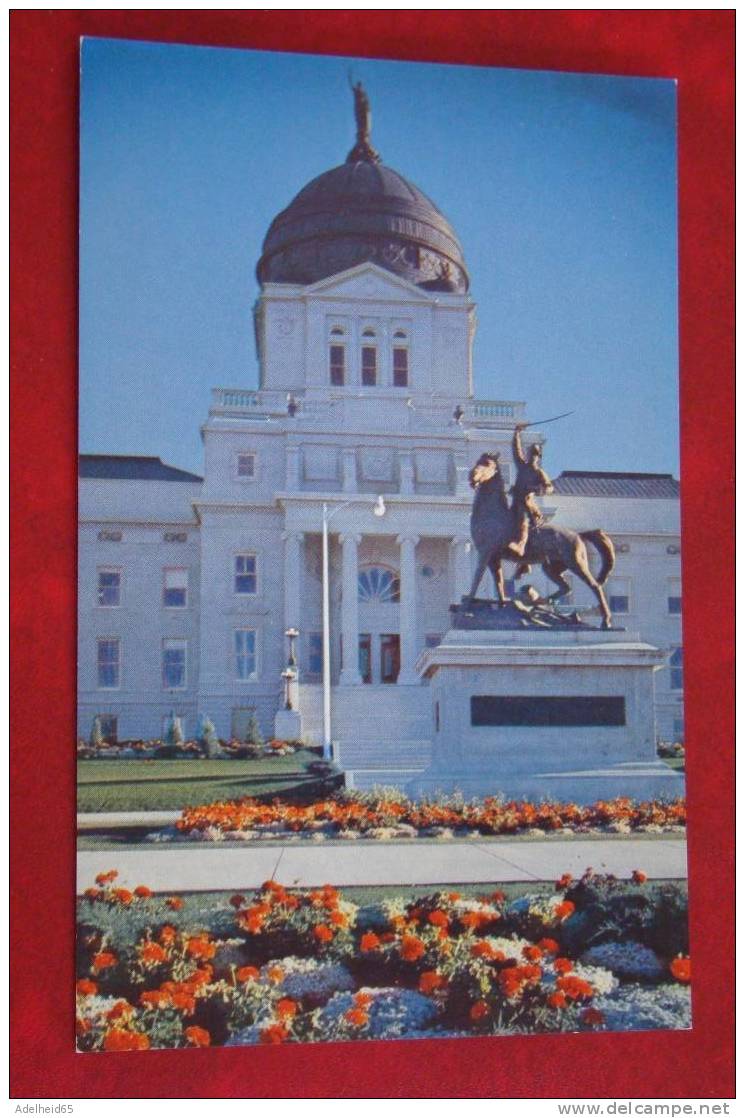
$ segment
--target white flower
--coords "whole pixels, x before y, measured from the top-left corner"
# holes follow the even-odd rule
[[[607,997],[599,998],[593,1003],[604,1015],[607,1029],[611,1031],[653,1029],[687,1029],[691,1027],[690,987],[675,984],[647,987],[637,985],[621,986]]]
[[[597,966],[586,965],[583,963],[574,963],[574,973],[591,984],[598,994],[603,995],[611,993],[618,985],[618,980],[611,971]]]
[[[581,957],[582,963],[592,966],[600,966],[608,969],[623,979],[637,979],[651,981],[656,981],[665,976],[665,969],[653,951],[644,945],[631,941],[622,943],[617,942],[600,944],[589,948]]]
[[[405,1037],[428,1026],[438,1016],[438,1008],[433,1000],[415,991],[401,988],[374,988],[364,987],[358,993],[370,996],[371,1000],[367,1007],[369,1022],[364,1031],[364,1035],[375,1039]],[[355,1006],[354,997],[347,992],[334,995],[328,1003],[319,1013],[319,1026],[330,1029],[342,1022],[346,1012]]]

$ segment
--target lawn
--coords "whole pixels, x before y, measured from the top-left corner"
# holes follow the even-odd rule
[[[79,812],[99,812],[165,810],[179,810],[187,806],[244,796],[264,797],[280,796],[284,799],[314,798],[325,791],[318,776],[308,771],[308,764],[319,759],[317,754],[302,750],[288,756],[241,760],[139,760],[79,761],[77,771],[77,808]]]

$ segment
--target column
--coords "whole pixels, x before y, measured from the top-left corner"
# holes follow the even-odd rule
[[[284,619],[285,629],[292,628],[302,629],[301,608],[301,587],[302,553],[304,537],[303,532],[287,531],[283,534],[284,546]]]
[[[358,571],[358,546],[361,536],[351,533],[340,534],[342,549],[342,597],[341,610],[343,655],[340,681],[341,685],[354,685],[362,683],[359,671]]]
[[[452,537],[450,544],[451,585],[453,586],[454,604],[460,603],[462,596],[469,594],[472,577],[471,562],[471,540],[465,536]]]
[[[397,539],[400,549],[400,645],[401,663],[397,684],[407,685],[420,683],[414,667],[417,656],[417,596],[416,573],[416,548],[419,538],[414,535],[401,535]]]

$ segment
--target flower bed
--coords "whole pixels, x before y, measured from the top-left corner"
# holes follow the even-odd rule
[[[301,806],[277,800],[266,804],[249,798],[186,808],[174,828],[159,835],[159,839],[177,838],[204,841],[274,839],[282,835],[307,835],[316,838],[358,839],[365,838],[384,840],[420,837],[446,839],[483,835],[575,833],[658,833],[682,830],[686,822],[685,800],[636,802],[624,797],[583,807],[572,803],[508,801],[496,798],[468,802],[456,796],[428,802],[410,800],[398,792],[379,790],[364,794],[346,793]]]
[[[639,872],[630,884],[588,873],[578,882],[565,875],[551,892],[526,894],[509,903],[500,891],[472,899],[452,890],[358,907],[332,887],[290,891],[272,880],[250,895],[235,895],[227,902],[209,900],[197,925],[179,897],[154,897],[144,885],[131,890],[118,886],[116,870],[101,874],[80,903],[78,931],[77,1032],[80,1051],[116,1051],[306,1041],[650,1028],[689,1027],[686,895],[680,886],[650,886]]]

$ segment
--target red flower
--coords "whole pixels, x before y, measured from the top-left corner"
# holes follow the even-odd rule
[[[363,1027],[369,1022],[369,1016],[365,1009],[358,1007],[354,1007],[345,1012],[344,1017],[349,1023],[359,1028]]]
[[[113,891],[113,898],[119,903],[123,905],[129,905],[134,900],[134,894],[130,891],[124,888],[118,888]]]
[[[93,957],[92,962],[92,969],[96,972],[115,966],[118,960],[116,956],[110,952],[100,952]]]
[[[449,925],[449,919],[446,913],[439,909],[435,909],[429,914],[428,919],[433,926],[440,928],[447,928]]]
[[[526,945],[522,951],[523,956],[530,961],[534,962],[542,958],[542,952],[541,948],[536,945]]]
[[[238,981],[244,983],[250,981],[257,980],[259,977],[259,970],[253,966],[246,966],[239,968],[236,972],[236,977]]]
[[[134,890],[135,897],[144,898],[148,898],[152,896],[152,892],[147,886],[143,885],[138,885]]]
[[[670,962],[670,970],[674,978],[678,981],[684,984],[690,983],[691,973],[690,957],[680,956]]]
[[[172,896],[167,899],[166,903],[168,907],[172,910],[176,911],[181,909],[184,905],[183,899],[177,896]]]
[[[314,936],[320,943],[329,943],[333,938],[334,932],[327,924],[319,924],[314,926],[313,931]]]
[[[76,993],[81,996],[90,996],[95,995],[98,991],[98,987],[96,983],[89,979],[80,979],[76,984]]]
[[[375,950],[380,944],[380,939],[374,932],[368,932],[363,934],[360,940],[360,951],[366,953]]]
[[[549,938],[542,938],[537,945],[542,951],[548,954],[558,954],[560,947],[556,940]]]
[[[122,1017],[128,1016],[133,1012],[133,1008],[126,1000],[120,1000],[106,1013],[106,1018],[110,1021],[117,1020]]]
[[[147,1035],[124,1029],[111,1029],[105,1034],[103,1046],[104,1050],[114,1052],[144,1050],[150,1049],[150,1042]]]
[[[416,936],[410,935],[404,935],[401,941],[400,952],[401,958],[407,961],[414,961],[420,958],[425,952],[426,948],[424,942]]]
[[[107,872],[98,874],[95,879],[96,884],[101,885],[105,885],[114,881],[118,876],[118,870],[111,870]]]
[[[469,1012],[469,1016],[472,1021],[477,1022],[481,1020],[489,1014],[489,1006],[485,1001],[479,1000],[472,1005]]]
[[[188,1042],[196,1047],[208,1047],[211,1043],[210,1033],[205,1029],[198,1026],[191,1026],[185,1029],[184,1034]]]
[[[296,1002],[291,999],[286,998],[279,1000],[276,1006],[277,1015],[282,1019],[288,1018],[291,1019],[296,1015],[298,1007]]]
[[[572,884],[573,878],[571,874],[565,872],[556,882],[556,889],[566,889]]]
[[[260,1043],[265,1044],[280,1044],[284,1042],[288,1035],[288,1031],[284,1025],[276,1024],[263,1029],[260,1033]]]
[[[575,910],[575,906],[573,902],[566,900],[556,905],[554,911],[555,916],[562,920],[570,916]]]
[[[553,965],[556,972],[561,974],[565,974],[572,971],[573,967],[573,964],[568,958],[560,957],[555,959]]]
[[[587,1007],[582,1014],[582,1022],[588,1025],[593,1026],[603,1025],[605,1019],[603,1013],[599,1010],[593,1007]]]
[[[428,995],[436,990],[447,986],[447,979],[435,971],[426,971],[421,974],[419,981],[419,991],[424,994]]]
[[[641,884],[645,883],[648,879],[648,875],[643,871],[636,869],[632,871],[632,879],[634,883]]]
[[[576,975],[565,975],[558,978],[556,983],[558,988],[565,993],[566,997],[571,1000],[581,1000],[592,997],[595,991],[590,983]]]
[[[213,958],[216,953],[216,944],[210,943],[205,934],[188,939],[186,946],[187,953],[194,958],[207,959]]]
[[[140,949],[140,956],[143,962],[148,963],[159,963],[165,961],[167,957],[164,949],[158,944],[148,940]]]
[[[234,894],[229,901],[230,905],[236,909],[242,908],[246,901],[246,899],[243,895],[239,894]]]
[[[562,991],[555,991],[548,995],[547,999],[547,1003],[551,1008],[562,1009],[566,1007],[567,1001],[565,993]]]

